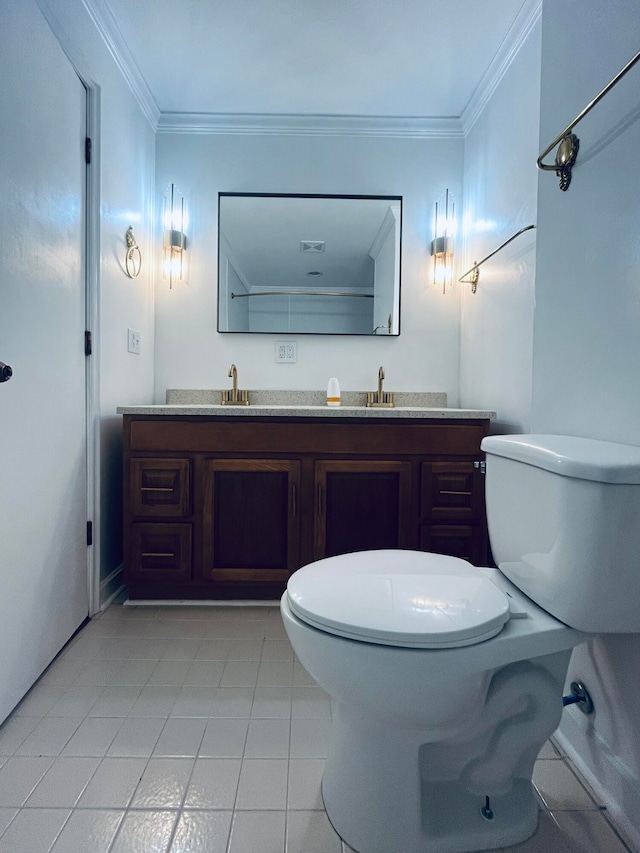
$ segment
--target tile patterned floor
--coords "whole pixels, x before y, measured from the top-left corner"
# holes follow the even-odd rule
[[[113,606],[84,629],[56,660],[0,729],[0,853],[353,853],[334,832],[323,809],[320,786],[330,727],[330,702],[293,655],[276,608],[139,607]],[[511,850],[526,853],[624,853],[629,851],[591,794],[549,742],[537,762],[534,779],[540,798],[540,827],[534,839]]]

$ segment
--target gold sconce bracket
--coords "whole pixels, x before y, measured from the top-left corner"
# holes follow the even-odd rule
[[[125,270],[128,277],[135,278],[139,275],[141,268],[141,252],[135,237],[132,226],[129,226],[125,234],[125,239],[127,247],[127,251],[125,257]]]

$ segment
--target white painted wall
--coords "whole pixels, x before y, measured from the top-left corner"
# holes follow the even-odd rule
[[[640,398],[638,378],[640,355],[640,175],[637,160],[640,147],[640,69],[637,65],[575,130],[580,139],[580,154],[569,191],[560,192],[553,172],[539,175],[536,299],[534,333],[532,431],[584,436],[640,445]],[[612,636],[581,646],[573,655],[568,676],[584,680],[593,696],[597,713],[588,719],[570,707],[564,714],[561,732],[572,755],[609,808],[640,847],[640,636]],[[640,14],[636,0],[558,0],[544,4],[542,27],[541,151],[637,52],[640,41]],[[608,580],[603,577],[603,596]]]
[[[94,330],[99,356],[99,466],[101,523],[98,542],[101,579],[108,578],[122,561],[121,528],[121,416],[116,415],[116,407],[127,402],[148,402],[152,400],[154,345],[153,270],[151,248],[154,203],[155,133],[90,18],[82,0],[39,0],[39,5],[63,48],[83,78],[99,88],[99,133],[93,144],[96,166],[99,170],[100,222],[98,311],[99,327]],[[130,224],[133,228],[142,253],[142,269],[138,278],[132,281],[124,274],[125,232]],[[141,333],[141,355],[127,353],[127,327],[132,327]],[[117,580],[103,587],[103,598],[107,595]]]
[[[465,139],[463,231],[465,244],[458,275],[485,257],[521,228],[536,222],[537,178],[536,160],[538,152],[541,25],[539,15],[508,69]],[[536,231],[529,231],[521,236],[481,267],[477,291],[472,295],[470,285],[458,284],[462,291],[460,397],[462,406],[497,410],[498,416],[491,429],[497,433],[527,432],[530,426]]]
[[[389,390],[446,391],[451,405],[458,405],[459,297],[442,294],[429,283],[430,264],[428,254],[435,200],[448,188],[461,196],[463,140],[279,135],[222,135],[159,133],[157,144],[157,194],[173,181],[183,190],[190,218],[189,245],[189,283],[169,289],[160,279],[156,289],[156,402],[164,402],[166,388],[216,388],[228,385],[227,372],[230,362],[237,364],[240,388],[325,389],[329,377],[337,376],[343,390],[374,390],[379,366],[384,364]],[[377,337],[286,336],[298,340],[297,364],[275,364],[275,335],[217,334],[216,329],[217,268],[217,195],[218,191],[403,195],[401,336],[395,338]]]

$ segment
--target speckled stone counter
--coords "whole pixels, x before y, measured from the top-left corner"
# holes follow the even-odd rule
[[[328,407],[325,402],[326,394],[321,391],[249,391],[250,406],[220,405],[221,390],[177,390],[169,389],[166,393],[166,405],[120,406],[117,410],[118,414],[156,416],[232,417],[245,418],[249,417],[378,418],[445,419],[493,419],[497,415],[493,411],[453,408],[447,408],[447,394],[442,392],[395,392],[395,408],[366,408],[366,392],[345,392],[342,396],[342,404],[338,407]]]

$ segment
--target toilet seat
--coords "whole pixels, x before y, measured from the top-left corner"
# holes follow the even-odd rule
[[[443,649],[472,645],[497,635],[509,619],[509,598],[476,568],[462,559],[417,551],[382,550],[352,553],[324,559],[303,567],[290,577],[287,587],[287,598],[291,611],[302,621],[322,631],[362,642],[410,648]]]

